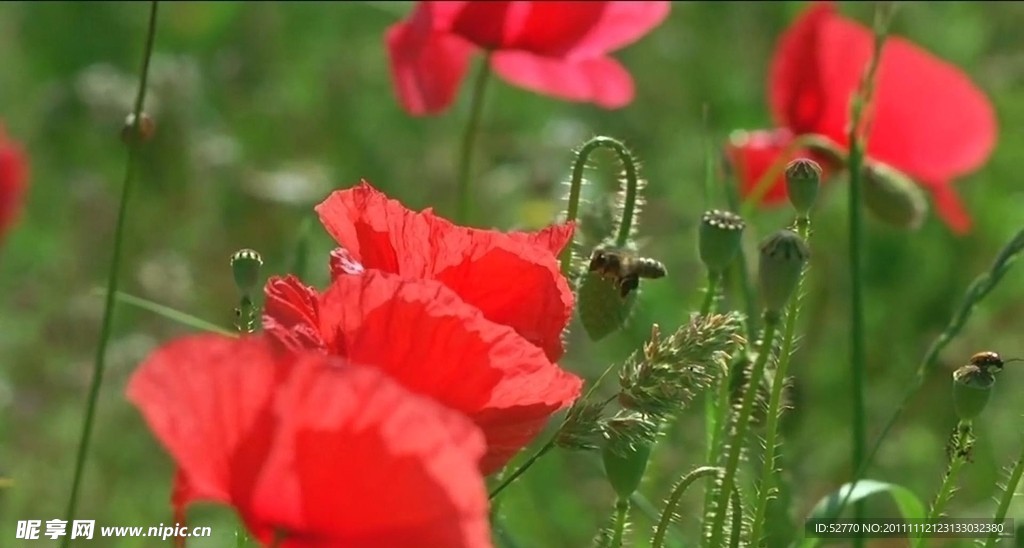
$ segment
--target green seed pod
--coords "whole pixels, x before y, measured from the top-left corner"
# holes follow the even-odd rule
[[[953,374],[953,393],[954,407],[958,417],[962,420],[972,420],[980,414],[988,403],[996,378],[988,371],[976,365],[969,364],[958,368]]]
[[[260,280],[260,269],[263,263],[262,259],[259,253],[251,249],[243,249],[234,253],[231,258],[230,263],[232,270],[235,283],[238,288],[243,295],[247,295],[251,293],[258,287]]]
[[[621,295],[621,291],[614,280],[603,277],[598,272],[585,272],[581,278],[577,289],[578,303],[578,309],[581,323],[591,340],[596,341],[600,340],[619,329],[624,325],[631,313],[636,300],[637,291],[630,292],[624,299]]]
[[[822,169],[814,160],[800,158],[790,162],[787,166],[785,172],[786,183],[789,200],[800,217],[807,217],[816,199],[822,176]]]
[[[602,451],[602,455],[607,478],[620,499],[627,499],[636,491],[644,475],[651,451],[652,443],[639,443],[621,453],[613,451],[606,445]]]
[[[759,273],[759,283],[766,311],[773,314],[779,314],[786,305],[799,284],[803,268],[810,256],[810,250],[802,238],[790,230],[782,229],[765,239],[760,246]]]
[[[875,162],[865,164],[863,184],[865,206],[878,219],[897,228],[912,230],[919,228],[925,219],[928,209],[928,203],[924,192],[905,175],[891,167]]]
[[[739,215],[728,211],[712,210],[705,212],[702,217],[698,237],[699,256],[710,272],[719,273],[724,271],[740,249],[742,234],[746,224]]]
[[[641,413],[630,412],[613,417],[607,421],[604,428],[606,440],[602,450],[602,455],[606,476],[620,499],[627,499],[638,487],[643,477],[658,430],[658,424]]]

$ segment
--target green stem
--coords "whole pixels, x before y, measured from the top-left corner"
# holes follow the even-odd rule
[[[623,546],[623,540],[630,503],[629,498],[619,498],[616,504],[616,513],[614,533],[610,544],[611,548],[619,548]]]
[[[715,393],[707,392],[705,398],[706,452],[706,462],[715,462],[714,457],[727,415],[729,400],[729,390],[731,367],[726,367],[720,379]],[[708,272],[708,285],[704,301],[700,311],[701,316],[706,316],[714,311],[716,302],[716,293],[722,278],[722,273]],[[706,489],[704,495],[704,505],[705,509],[710,504],[713,493],[713,486],[709,485]]]
[[[709,396],[705,398],[705,405],[707,453],[708,462],[710,462],[716,442],[718,426],[721,422],[724,415],[720,397],[718,400],[711,397],[709,392]],[[708,284],[704,300],[700,310],[700,316],[706,316],[711,314],[715,308],[717,289],[722,277],[721,273],[708,272]],[[728,386],[728,368],[720,381],[719,386]]]
[[[708,283],[704,300],[701,307],[700,312],[700,316],[706,316],[714,312],[719,283],[721,282],[722,274],[717,272],[709,272],[708,279]]]
[[[698,479],[704,477],[723,474],[725,470],[719,467],[708,466],[704,466],[696,469],[685,475],[676,485],[671,492],[666,502],[665,507],[659,519],[651,544],[651,548],[660,548],[663,546],[668,526],[672,521],[678,504],[687,488]]]
[[[777,313],[766,313],[763,341],[746,386],[739,414],[736,418],[737,423],[732,435],[723,478],[716,502],[709,546],[714,547],[722,546],[722,539],[729,493],[734,487],[740,457],[748,431],[758,388],[762,381],[766,364],[771,353],[772,344],[779,322]]]
[[[743,299],[744,308],[746,319],[746,339],[752,341],[756,338],[757,327],[756,300],[754,289],[748,274],[747,259],[741,249],[736,255],[736,259],[729,265],[727,273],[735,284],[739,286],[739,292]],[[726,195],[729,208],[733,211],[741,210],[741,205],[737,181],[735,185],[726,185]],[[742,207],[746,208],[746,201]],[[744,215],[745,219],[749,217]]]
[[[455,218],[456,222],[467,223],[471,214],[472,200],[470,185],[470,179],[473,149],[477,136],[484,103],[485,94],[491,71],[491,55],[489,52],[483,59],[475,79],[472,91],[470,110],[470,116],[464,131],[460,152],[457,185],[457,208]]]
[[[968,457],[964,452],[958,451],[959,447],[952,447],[950,461],[939,490],[928,514],[926,523],[932,523],[939,519],[947,503],[951,499],[956,486],[960,470],[967,461]],[[972,437],[970,421],[960,420],[956,427],[956,436],[965,436]],[[922,535],[915,538],[912,543],[912,548],[917,548],[922,545],[926,536]]]
[[[228,330],[216,324],[164,305],[120,291],[115,296],[117,302],[136,307],[150,312],[185,326],[230,337],[238,337],[237,333]],[[101,288],[95,288],[94,293],[100,295],[105,295],[105,291]]]
[[[490,492],[489,497],[492,500],[520,476],[524,473],[540,458],[554,447],[556,438],[554,436],[548,441],[542,447],[525,461],[517,467],[515,471],[503,478],[501,482]]]
[[[765,439],[765,451],[760,479],[761,483],[756,503],[750,538],[756,546],[761,537],[771,493],[774,488],[776,439],[781,415],[781,405],[782,395],[795,337],[795,328],[800,309],[801,289],[807,274],[806,267],[801,275],[796,295],[789,303],[785,321],[782,347],[777,368],[773,378],[770,398],[767,413],[767,421]],[[809,218],[797,218],[797,232],[805,241],[809,241]]]
[[[134,105],[131,132],[128,142],[128,152],[114,236],[114,243],[104,304],[104,312],[89,391],[87,398],[85,413],[76,459],[71,491],[64,519],[70,524],[74,519],[77,503],[94,420],[96,407],[105,369],[105,357],[107,345],[111,335],[114,304],[117,291],[125,230],[127,206],[129,201],[132,181],[136,172],[139,146],[141,142],[140,129],[144,101],[146,93],[149,69],[155,37],[158,8],[158,0],[153,0],[150,9],[148,27],[141,68],[140,82]],[[64,536],[60,545],[67,547],[70,543],[70,536]]]
[[[1024,472],[1024,448],[1015,463],[1002,493],[993,522],[998,523],[1002,522],[1005,518],[1010,504],[1016,493],[1017,487]],[[1000,532],[993,530],[986,539],[985,544],[985,548],[993,548],[1000,537]]]
[[[867,133],[864,126],[864,113],[872,99],[877,71],[881,57],[888,23],[886,16],[892,12],[878,7],[875,14],[874,40],[872,55],[860,85],[851,102],[851,112],[848,137],[849,147],[848,165],[849,175],[849,274],[851,281],[851,357],[851,397],[853,406],[852,451],[852,465],[854,470],[860,469],[865,461],[866,425],[866,413],[864,400],[866,344],[864,318],[863,241],[863,201],[861,181],[862,168],[867,142]],[[863,502],[859,502],[855,505],[854,518],[861,521],[864,516]],[[863,545],[863,536],[857,534],[854,545],[858,547]]]

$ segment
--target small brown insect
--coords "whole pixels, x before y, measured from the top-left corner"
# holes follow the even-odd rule
[[[620,292],[620,296],[624,298],[632,291],[638,288],[640,278],[656,279],[667,275],[667,270],[663,263],[653,259],[639,256],[629,251],[604,248],[598,248],[593,251],[589,266],[589,271],[596,272],[603,277],[613,280]]]
[[[975,354],[969,359],[969,365],[973,365],[979,368],[983,371],[989,374],[1000,372],[1005,364],[1014,361],[1023,361],[1020,359],[1011,359],[1005,360],[1001,358],[999,354],[993,351],[983,351]]]

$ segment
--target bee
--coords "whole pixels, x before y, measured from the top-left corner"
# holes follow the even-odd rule
[[[1001,371],[1006,363],[1023,360],[1017,358],[1005,360],[1001,358],[999,354],[993,351],[984,351],[974,354],[970,359],[968,365],[974,366],[988,374],[997,373]]]
[[[632,291],[638,288],[640,278],[656,279],[667,275],[667,270],[663,263],[650,258],[640,257],[630,251],[605,248],[598,248],[593,251],[589,265],[589,272],[596,272],[602,277],[613,280],[620,292],[620,296],[624,298]]]

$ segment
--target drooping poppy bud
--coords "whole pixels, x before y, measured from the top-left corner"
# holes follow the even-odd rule
[[[923,222],[928,210],[928,203],[924,192],[904,174],[889,166],[875,162],[870,162],[865,165],[863,181],[863,193],[865,206],[878,219],[897,228],[912,230],[919,228]]]

